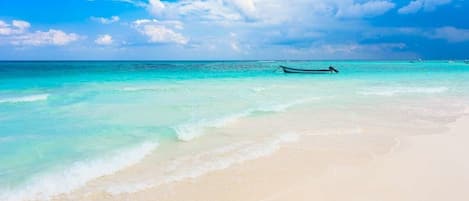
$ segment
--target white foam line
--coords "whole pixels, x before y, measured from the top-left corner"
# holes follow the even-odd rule
[[[48,99],[49,95],[50,94],[38,94],[34,95],[25,96],[15,97],[11,97],[0,99],[0,103],[15,103],[28,102],[43,101]]]
[[[211,120],[201,120],[180,125],[174,128],[177,134],[177,138],[182,141],[189,141],[194,139],[202,135],[204,129],[208,127],[217,128],[235,121],[240,118],[248,115],[248,113],[243,112],[241,113],[232,115],[217,119]]]
[[[189,122],[175,127],[174,130],[176,131],[178,139],[182,141],[189,141],[195,139],[203,134],[204,129],[209,128],[218,128],[222,127],[239,119],[250,115],[256,112],[282,112],[293,106],[305,103],[314,100],[318,100],[318,98],[307,98],[309,99],[304,99],[293,101],[289,103],[280,104],[267,106],[262,106],[258,108],[248,110],[238,113],[219,118],[211,120],[205,119],[193,122]]]
[[[268,90],[264,87],[254,87],[250,89],[251,91],[257,93],[262,92],[266,90]]]
[[[0,192],[0,200],[5,201],[30,200],[47,200],[59,194],[66,193],[83,186],[89,181],[102,176],[109,175],[137,163],[154,150],[158,145],[157,143],[145,142],[139,146],[129,149],[123,150],[109,158],[101,159],[96,159],[88,161],[76,162],[72,166],[61,172],[57,172],[41,176],[34,179],[24,186],[18,189],[8,189],[10,190]]]
[[[127,91],[131,92],[140,91],[155,90],[159,90],[161,88],[159,87],[125,87],[120,90],[122,91]]]
[[[393,96],[399,94],[406,94],[413,93],[428,94],[441,93],[446,91],[449,89],[446,87],[377,87],[373,88],[370,88],[360,92],[357,92],[362,95],[370,95],[389,96]]]
[[[287,133],[261,143],[251,142],[244,142],[202,153],[179,159],[171,163],[168,167],[165,174],[165,178],[154,183],[150,182],[146,182],[131,184],[128,183],[109,187],[106,191],[113,195],[118,195],[124,193],[133,193],[164,184],[198,177],[213,171],[225,169],[234,165],[242,163],[246,161],[252,160],[272,154],[281,148],[282,144],[295,142],[299,140],[299,135],[295,133]]]
[[[118,90],[121,90],[119,91],[131,92],[148,91],[164,91],[173,89],[177,89],[177,87],[171,86],[137,86],[133,87],[124,87]]]

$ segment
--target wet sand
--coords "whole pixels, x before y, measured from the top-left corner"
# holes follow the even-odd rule
[[[101,178],[70,194],[58,196],[56,200],[124,200],[227,201],[322,200],[393,201],[398,200],[421,201],[436,200],[466,200],[469,196],[469,161],[465,156],[469,151],[469,110],[462,108],[465,103],[454,106],[442,106],[438,98],[419,107],[414,107],[419,101],[403,103],[387,103],[382,108],[353,106],[354,110],[349,110],[348,106],[336,106],[325,109],[304,106],[282,113],[245,118],[220,128],[210,130],[209,133],[220,135],[222,139],[202,137],[196,142],[178,144],[179,155],[173,150],[166,150],[174,154],[157,154],[147,157],[143,162],[116,174]],[[222,141],[229,142],[238,142],[236,146],[223,145]],[[210,152],[203,151],[200,147],[209,148]],[[193,155],[185,156],[181,155],[193,151]],[[180,174],[193,170],[190,174]],[[163,147],[158,151],[165,152]]]

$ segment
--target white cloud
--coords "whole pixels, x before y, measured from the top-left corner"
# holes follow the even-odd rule
[[[396,58],[412,58],[413,53],[407,52],[406,51],[407,44],[403,43],[386,43],[364,44],[356,43],[350,42],[352,43],[341,43],[319,44],[313,44],[312,46],[304,48],[287,48],[285,54],[287,54],[291,57],[305,58],[328,59],[338,59],[344,58],[357,59]]]
[[[230,33],[230,46],[233,51],[238,52],[242,52],[242,48],[241,50],[237,37],[238,36],[234,33]]]
[[[232,0],[228,2],[230,3],[242,13],[246,16],[248,17],[255,18],[257,15],[256,10],[256,6],[254,0]]]
[[[174,16],[186,18],[199,19],[205,21],[216,21],[220,22],[229,21],[237,21],[242,19],[241,14],[229,7],[225,5],[220,1],[212,0],[204,1],[197,0],[189,2],[190,1],[177,3],[168,4],[169,9],[166,11],[166,15],[170,16]]]
[[[113,39],[111,35],[107,34],[103,34],[105,35],[99,35],[95,41],[96,44],[101,45],[111,45],[113,43]]]
[[[156,16],[162,14],[160,13],[164,10],[165,6],[160,0],[150,0],[148,5],[147,8],[149,11],[151,13]]]
[[[13,20],[12,23],[13,27],[18,28],[18,29],[23,31],[27,29],[31,26],[29,22],[24,21],[20,20]]]
[[[145,7],[147,4],[145,2],[137,0],[114,0],[112,1],[121,2],[128,3],[138,7]]]
[[[379,28],[375,28],[370,31],[363,33],[363,37],[368,38],[373,38],[373,39],[390,36],[396,36],[400,35],[407,36],[414,36],[426,38],[431,39],[442,39],[452,43],[463,42],[469,41],[469,29],[463,29],[450,26],[443,26],[445,27],[429,28],[407,27],[401,27]]]
[[[361,17],[374,16],[383,14],[391,9],[395,7],[395,4],[389,1],[369,1],[361,4],[359,3],[355,3],[348,5],[342,5],[336,15],[336,16],[341,17]]]
[[[77,34],[73,33],[68,34],[60,30],[50,29],[51,30],[45,32],[41,31],[37,31],[32,33],[28,33],[14,37],[12,38],[11,43],[11,44],[16,45],[30,45],[34,46],[51,45],[63,46],[68,44],[79,39],[79,37]]]
[[[367,50],[365,51],[367,52],[378,51],[394,49],[402,49],[406,47],[407,46],[403,43],[391,43],[371,44],[358,44],[354,43],[350,44],[341,44],[323,45],[315,50],[324,51],[330,54],[343,53],[348,54],[352,54],[357,51]]]
[[[367,27],[359,18],[381,15],[395,7],[391,0],[294,0],[290,1],[280,0],[189,0],[171,1],[151,0],[147,5],[146,10],[160,21],[155,25],[145,27],[134,24],[138,31],[148,37],[150,42],[160,42],[172,38],[172,42],[184,44],[185,36],[176,32],[177,30],[161,23],[170,20],[184,22],[187,28],[191,30],[191,46],[195,44],[202,46],[211,47],[214,40],[223,41],[216,43],[216,47],[223,47],[226,54],[237,55],[255,54],[255,48],[264,48],[270,45],[293,46],[307,46],[314,42],[327,37],[332,34],[323,34],[330,32],[338,33],[351,30],[355,33]],[[230,37],[230,31],[239,34],[236,38]],[[178,37],[162,37],[162,35],[175,35],[176,33]],[[160,27],[170,28],[168,32]],[[205,30],[211,30],[208,34]],[[329,39],[335,41],[338,39]]]
[[[275,5],[280,0],[273,0],[272,4],[264,0],[184,0],[176,2],[163,2],[159,0],[149,0],[148,9],[152,15],[159,17],[178,19],[185,19],[210,22],[226,23],[230,22],[247,20],[248,19],[258,19],[263,16],[256,5]],[[275,15],[271,15],[270,18],[277,16]]]
[[[398,10],[398,13],[403,14],[415,13],[419,11],[423,6],[423,1],[417,0],[416,1],[412,1],[407,5],[403,7]]]
[[[21,46],[25,46],[29,45],[33,46],[50,45],[54,45],[61,46],[66,45],[74,41],[79,40],[80,36],[74,33],[67,33],[61,30],[51,29],[47,31],[39,31],[31,32],[29,31],[30,23],[25,21],[19,20],[13,20],[10,24],[0,20],[0,42],[4,41],[13,45]]]
[[[464,42],[469,41],[469,29],[460,29],[453,27],[447,26],[449,27],[441,27],[434,30],[426,34],[429,38],[439,39],[443,39],[448,41],[449,42]]]
[[[19,20],[13,20],[11,24],[9,24],[5,22],[0,20],[0,35],[11,35],[24,33],[30,26],[30,23],[25,21]]]
[[[398,10],[398,13],[403,14],[407,14],[416,13],[422,10],[425,11],[433,11],[436,7],[450,3],[451,3],[451,0],[416,0],[409,2],[409,4],[403,7]]]
[[[453,41],[461,41],[461,38],[457,39],[454,33],[463,34],[460,30],[441,29],[403,28],[396,30],[381,30],[368,22],[366,18],[382,15],[397,8],[396,5],[401,5],[400,1],[390,0],[180,0],[176,1],[156,0],[147,0],[145,8],[156,20],[135,21],[132,26],[143,35],[147,37],[149,42],[186,44],[190,35],[191,43],[179,48],[196,52],[197,47],[203,47],[221,55],[240,56],[260,55],[260,52],[269,52],[273,55],[280,55],[279,50],[292,48],[301,50],[315,45],[315,54],[320,55],[321,51],[330,55],[339,55],[357,57],[361,56],[366,57],[366,53],[375,51],[383,53],[406,51],[405,44],[400,43],[380,44],[367,44],[353,43],[353,41],[362,41],[360,37],[370,32],[383,31],[390,33],[370,33],[372,37],[403,35],[426,38],[443,38]],[[401,8],[398,12],[408,12],[429,11],[452,0],[406,0],[408,8]],[[176,23],[179,28],[174,25],[170,25],[168,21],[180,22]],[[182,32],[182,22],[188,31]],[[310,54],[303,56],[307,58]]]
[[[117,22],[121,19],[120,18],[119,16],[111,16],[110,18],[98,17],[93,17],[95,16],[91,17],[92,20],[98,22],[102,24],[109,24]]]
[[[145,19],[140,20],[133,21],[133,27],[139,32],[149,38],[149,42],[156,43],[170,43],[183,44],[187,44],[188,39],[181,34],[174,31],[173,29],[182,29],[182,23],[175,21],[161,22],[155,19],[151,20]]]
[[[172,19],[198,21],[215,22],[223,24],[229,24],[233,22],[240,22],[268,24],[279,24],[291,21],[299,21],[314,20],[318,18],[351,17],[364,17],[381,15],[393,8],[396,5],[389,0],[366,0],[362,1],[350,0],[297,0],[293,1],[277,0],[183,0],[175,2],[156,0],[150,0],[147,6],[147,10],[153,15],[161,19]]]

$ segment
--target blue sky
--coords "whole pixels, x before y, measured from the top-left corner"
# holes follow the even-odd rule
[[[163,60],[278,59],[469,59],[469,2],[465,0],[174,0],[170,1],[157,0],[0,0],[0,60],[94,60],[98,59],[149,60]]]

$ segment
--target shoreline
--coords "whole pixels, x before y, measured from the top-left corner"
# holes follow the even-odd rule
[[[469,110],[465,110],[455,122],[439,127],[432,128],[413,133],[408,125],[400,124],[402,128],[396,129],[391,125],[379,135],[363,134],[380,131],[380,125],[367,124],[367,128],[353,126],[354,120],[343,125],[338,124],[338,129],[329,129],[327,133],[323,128],[313,131],[302,128],[298,128],[298,140],[287,140],[268,153],[222,165],[194,175],[184,176],[174,180],[157,184],[146,184],[134,177],[138,171],[143,171],[141,178],[145,178],[145,172],[151,170],[165,174],[172,173],[157,165],[162,158],[151,156],[132,168],[92,181],[85,187],[66,195],[57,196],[55,200],[74,200],[78,199],[95,200],[147,200],[152,197],[157,197],[161,200],[287,200],[291,199],[300,200],[318,199],[323,200],[342,200],[349,197],[334,197],[334,192],[349,192],[353,195],[374,195],[370,198],[358,197],[350,200],[371,200],[386,197],[390,200],[415,200],[427,188],[429,184],[423,183],[421,188],[422,192],[412,193],[402,198],[405,189],[395,189],[402,185],[393,179],[398,178],[411,178],[420,172],[415,168],[427,163],[435,165],[436,161],[453,157],[442,150],[434,149],[429,145],[450,141],[455,145],[461,145],[468,137],[461,134],[467,126]],[[249,117],[242,120],[211,131],[219,134],[224,133],[222,138],[231,139],[233,134],[252,129],[253,133],[268,133],[274,130],[284,134],[294,126],[300,126],[302,122],[288,126],[268,128],[268,124],[275,120],[288,120],[294,122],[310,112],[298,110],[275,114],[265,118]],[[206,162],[212,160],[221,160],[225,157],[244,149],[249,150],[249,146],[240,145],[239,149],[235,147],[232,153],[223,148],[220,155],[195,155],[200,161],[183,161],[183,165],[191,168],[209,167]],[[211,146],[221,142],[205,142],[209,137],[205,136],[196,143],[181,143],[179,148],[198,150],[199,143]],[[105,185],[116,183],[120,182],[123,188],[118,194]],[[440,154],[440,158],[426,161],[419,161],[421,156]],[[441,173],[424,166],[428,173],[425,177],[436,176]],[[272,135],[267,136],[259,135],[253,142],[259,143],[259,140],[272,139]],[[354,185],[366,180],[374,185]],[[372,117],[364,115],[363,122],[371,121]],[[396,191],[392,196],[385,193],[386,189]],[[254,186],[264,190],[254,191],[249,186]],[[469,182],[461,182],[461,186],[469,186]],[[415,167],[408,170],[412,173],[406,172],[406,166]],[[334,181],[342,184],[337,186],[330,184]],[[335,117],[339,114],[331,114],[326,119]],[[391,167],[400,168],[398,172],[394,172]],[[406,131],[402,133],[393,133],[398,130]],[[161,178],[148,175],[151,179]],[[333,190],[323,188],[329,185]],[[365,186],[361,190],[356,186]],[[375,190],[374,186],[383,186]],[[305,191],[314,191],[313,195]],[[442,129],[448,125],[450,129]],[[306,197],[297,197],[302,194]],[[419,130],[418,125],[414,129]],[[457,136],[457,140],[451,136]],[[255,144],[251,148],[259,145]]]
[[[309,150],[304,146],[300,146],[301,142],[284,145],[276,152],[270,155],[205,174],[201,176],[161,186],[130,194],[125,194],[115,197],[95,197],[91,199],[100,200],[127,199],[145,200],[152,197],[161,200],[307,200],[315,199],[326,200],[437,200],[450,197],[454,200],[461,200],[468,195],[465,190],[469,185],[469,174],[458,175],[450,169],[454,164],[450,163],[434,168],[433,165],[437,165],[442,161],[456,159],[444,152],[435,159],[430,157],[419,158],[423,152],[432,155],[442,150],[430,150],[435,146],[451,142],[455,151],[459,148],[454,146],[463,144],[460,138],[467,140],[469,136],[461,136],[460,131],[464,131],[469,120],[467,116],[457,121],[448,134],[453,136],[438,135],[402,137],[383,157],[377,157],[363,150],[350,153],[346,153],[342,150]],[[465,176],[466,180],[449,181],[457,176]],[[396,149],[397,143],[404,144],[405,148]],[[469,161],[465,161],[464,166],[469,168]],[[439,168],[449,168],[439,173]],[[463,168],[458,171],[466,170]]]

